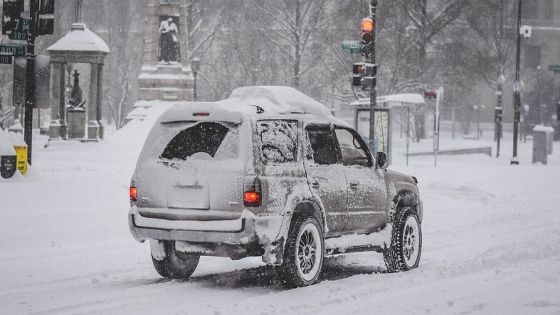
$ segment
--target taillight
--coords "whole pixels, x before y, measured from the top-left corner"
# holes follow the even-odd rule
[[[261,185],[260,180],[257,176],[254,180],[246,182],[244,192],[244,206],[249,207],[257,207],[261,206],[262,202]]]
[[[134,201],[133,202],[137,201],[137,189],[138,188],[131,186],[129,192],[130,197],[130,201]]]

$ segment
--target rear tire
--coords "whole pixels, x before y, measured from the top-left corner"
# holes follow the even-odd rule
[[[278,277],[283,285],[290,288],[308,286],[318,282],[322,267],[324,256],[324,243],[323,230],[321,225],[316,218],[308,216],[299,216],[295,215],[293,219],[288,235],[283,257],[283,264],[277,268]]]
[[[412,209],[407,207],[397,212],[393,225],[391,244],[390,248],[386,249],[383,254],[388,273],[391,272],[407,271],[418,267],[421,258],[422,240],[421,224],[417,214],[412,211]]]
[[[156,271],[163,277],[171,279],[188,279],[194,272],[199,262],[200,256],[175,251],[175,242],[171,241],[165,241],[164,246],[166,257],[162,260],[158,260],[152,256],[152,261]]]

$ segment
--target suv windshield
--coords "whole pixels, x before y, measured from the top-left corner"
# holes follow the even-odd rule
[[[296,162],[297,156],[297,121],[276,120],[257,121],[257,132],[258,140],[261,151],[261,161],[265,164],[270,164],[289,163]]]
[[[160,156],[160,159],[173,160],[187,160],[187,158],[202,159],[224,159],[237,157],[238,153],[238,145],[239,139],[236,127],[227,127],[223,124],[215,122],[202,122],[185,129],[184,125],[180,126],[166,125],[167,133],[172,130],[170,139]]]

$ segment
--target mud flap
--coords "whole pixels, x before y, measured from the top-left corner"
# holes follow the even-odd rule
[[[282,237],[276,241],[266,245],[265,248],[265,252],[262,258],[263,262],[267,264],[274,265],[281,265],[283,262],[283,257],[285,242],[284,237]]]
[[[155,240],[149,240],[149,241],[151,252],[152,257],[156,260],[161,261],[165,259],[166,257],[166,253],[164,245],[164,242]]]

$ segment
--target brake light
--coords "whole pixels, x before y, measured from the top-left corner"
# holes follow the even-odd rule
[[[262,202],[261,187],[260,179],[258,177],[250,181],[246,182],[244,192],[244,206],[249,207],[257,207],[261,206]]]
[[[131,185],[129,192],[131,202],[132,201],[137,201],[137,188],[132,186]]]
[[[210,113],[204,112],[200,112],[196,113],[193,113],[193,116],[196,117],[209,117],[210,115]]]

